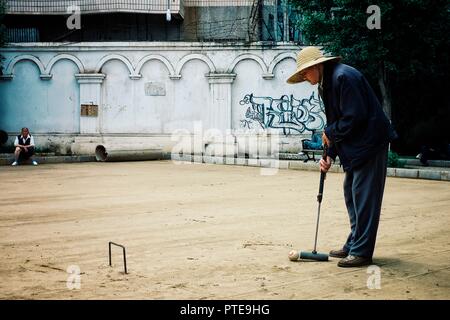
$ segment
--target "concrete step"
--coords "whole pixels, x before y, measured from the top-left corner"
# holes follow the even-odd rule
[[[312,161],[305,162],[297,160],[290,160],[272,159],[268,158],[264,159],[254,159],[227,157],[192,155],[183,154],[177,160],[184,162],[193,162],[217,164],[238,165],[272,168],[302,170],[319,171],[319,163]],[[450,172],[449,168],[420,167],[416,168],[412,166],[409,168],[387,168],[387,176],[392,177],[435,180],[450,181]],[[67,163],[96,161],[95,156],[91,155],[54,156],[34,155],[34,159],[40,164],[51,163]],[[12,154],[8,157],[0,158],[0,165],[10,165],[14,159]],[[333,164],[329,172],[343,172],[342,168],[337,164]],[[163,153],[163,159],[167,160],[171,159],[171,153]],[[27,164],[32,164],[29,160]]]
[[[96,161],[95,156],[91,155],[80,155],[60,156],[50,155],[44,154],[46,155],[34,155],[32,158],[40,164],[51,163],[66,163],[83,162]],[[11,165],[14,161],[14,156],[10,155],[9,157],[0,158],[0,165]],[[30,160],[24,162],[20,164],[26,165],[30,165],[32,164]]]
[[[7,160],[12,159],[10,160],[14,160],[14,155],[11,153],[0,153],[0,160],[6,159]],[[36,152],[35,157],[45,157],[54,156],[57,154],[53,153],[37,153]]]
[[[262,159],[223,157],[205,157],[201,155],[193,155],[185,154],[180,156],[175,160],[186,162],[220,164],[233,165],[252,166],[270,168],[275,168],[284,169],[303,170],[319,172],[319,163],[312,161],[305,162],[296,160],[266,159]],[[390,177],[406,178],[421,179],[445,181],[450,181],[450,170],[439,168],[428,168],[387,168],[387,176]],[[343,171],[339,164],[333,164],[330,169],[330,172],[338,173],[342,173]]]

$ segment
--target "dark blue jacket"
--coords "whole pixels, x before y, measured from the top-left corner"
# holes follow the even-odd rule
[[[363,75],[353,67],[340,63],[325,63],[323,78],[323,99],[327,120],[325,132],[331,143],[329,154],[334,160],[337,154],[345,171],[350,171],[363,164],[383,148],[397,136],[382,108],[380,103],[373,90]]]

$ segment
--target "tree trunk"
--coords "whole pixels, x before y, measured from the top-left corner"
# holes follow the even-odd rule
[[[382,96],[382,106],[384,111],[389,119],[390,121],[391,119],[391,98],[390,89],[387,84],[384,65],[383,63],[380,63],[378,67],[378,82]]]

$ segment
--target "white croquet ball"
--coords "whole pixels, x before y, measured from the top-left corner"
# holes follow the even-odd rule
[[[293,261],[297,261],[299,258],[299,252],[295,250],[291,250],[288,255],[289,260]]]

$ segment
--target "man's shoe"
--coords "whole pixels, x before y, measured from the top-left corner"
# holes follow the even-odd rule
[[[339,258],[343,258],[347,257],[348,253],[343,249],[339,249],[341,250],[331,250],[329,254],[330,257]]]
[[[361,257],[350,255],[345,258],[339,261],[337,265],[339,266],[337,267],[359,267],[368,265],[372,264],[372,259],[370,258]]]
[[[34,166],[38,165],[37,161],[34,160],[32,161],[33,165],[36,165]]]
[[[15,161],[10,165],[15,166],[19,165],[18,164],[18,163],[19,162]]]

